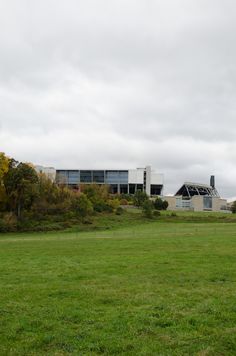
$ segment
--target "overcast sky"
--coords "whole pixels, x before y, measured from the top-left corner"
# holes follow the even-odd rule
[[[223,197],[236,196],[236,18],[236,0],[55,0],[0,0],[0,150],[16,159],[59,168],[132,168],[148,165],[165,174],[165,194],[174,193],[184,181],[209,182],[209,175],[216,174],[216,186]]]

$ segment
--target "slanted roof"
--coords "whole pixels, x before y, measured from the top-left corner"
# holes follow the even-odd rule
[[[176,193],[175,196],[181,195],[182,196],[187,198],[191,198],[192,196],[199,195],[205,195],[213,197],[219,197],[219,194],[215,188],[209,185],[205,184],[189,182],[185,182],[181,187]]]

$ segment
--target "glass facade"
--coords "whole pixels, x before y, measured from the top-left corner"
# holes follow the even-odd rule
[[[68,171],[68,184],[71,185],[69,184],[74,185],[78,185],[80,181],[80,172],[78,171]]]
[[[93,171],[93,182],[96,183],[104,183],[105,181],[105,171]]]
[[[162,189],[162,185],[151,185],[151,195],[161,195]]]
[[[88,170],[83,170],[81,171],[80,172],[80,182],[83,183],[92,183],[92,171]]]
[[[112,171],[105,171],[105,183],[110,184],[128,184],[128,171],[116,171],[110,170]]]
[[[122,171],[106,170],[108,171],[100,170],[57,170],[56,179],[57,183],[62,184],[74,184],[85,183],[118,184],[128,184],[128,171]]]
[[[129,170],[56,170],[56,184],[63,184],[71,186],[73,188],[78,188],[80,184],[107,184],[110,188],[110,192],[114,194],[118,193],[123,194],[135,194],[136,190],[145,191],[145,184],[135,183],[129,183]],[[151,195],[161,195],[162,185],[151,185]],[[144,181],[146,177],[144,174]]]
[[[61,184],[66,184],[66,186],[69,182],[68,177],[68,171],[64,170],[58,170],[56,173],[56,183]]]

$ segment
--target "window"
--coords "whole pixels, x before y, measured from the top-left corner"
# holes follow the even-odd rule
[[[162,187],[162,185],[151,185],[151,195],[161,195]]]
[[[128,192],[128,185],[126,184],[121,184],[120,187],[120,193],[123,194],[127,194]]]
[[[68,184],[70,185],[74,185],[79,184],[80,176],[79,171],[68,171]]]
[[[68,171],[64,170],[58,170],[56,173],[56,182],[59,184],[68,184]]]
[[[91,183],[92,181],[92,171],[80,171],[80,182],[83,183]]]
[[[203,206],[204,210],[212,210],[212,197],[208,196],[203,196]]]
[[[104,183],[104,171],[93,171],[93,182],[98,183]]]

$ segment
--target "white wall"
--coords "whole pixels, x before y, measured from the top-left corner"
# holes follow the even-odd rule
[[[162,174],[157,173],[153,172],[151,172],[151,184],[162,185],[164,184],[164,175]]]
[[[143,184],[144,170],[145,169],[132,169],[134,170],[129,170],[128,173],[128,183],[131,184]]]

